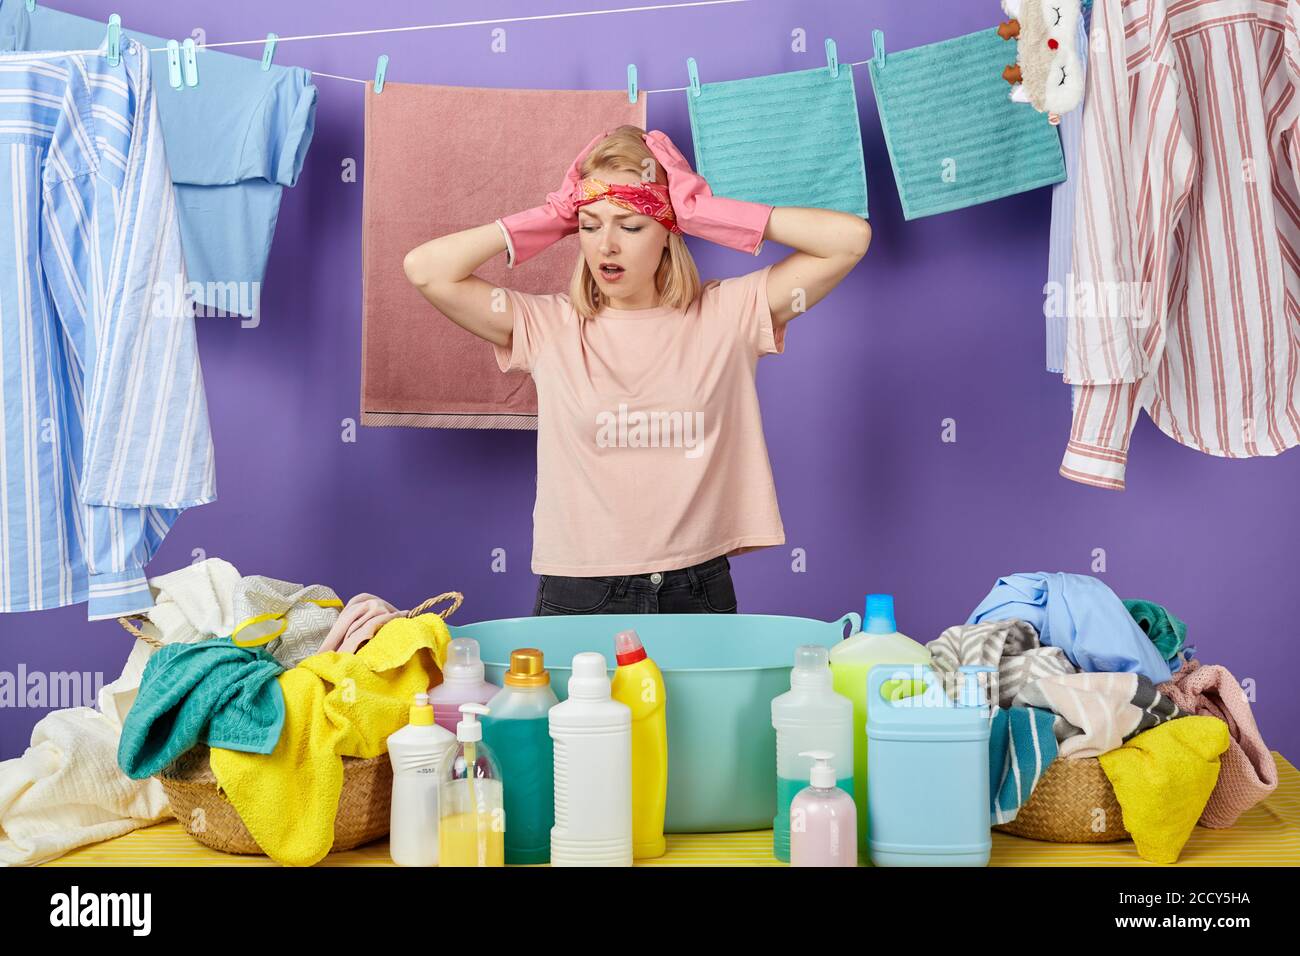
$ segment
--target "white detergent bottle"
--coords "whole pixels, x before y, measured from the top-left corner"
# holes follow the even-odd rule
[[[929,664],[932,656],[926,647],[898,632],[895,620],[893,596],[888,594],[868,594],[866,598],[863,630],[840,642],[831,649],[830,658],[834,689],[853,702],[853,798],[857,808],[857,825],[860,851],[866,854],[869,836],[868,787],[869,758],[866,731],[868,716],[867,676],[877,664]]]
[[[456,736],[436,724],[427,693],[415,694],[408,724],[389,736],[387,743],[393,774],[390,831],[390,855],[395,865],[433,867],[438,864],[439,780],[442,759]]]
[[[471,638],[455,638],[448,644],[445,664],[442,670],[442,682],[429,690],[430,701],[434,708],[436,723],[454,733],[461,718],[460,705],[466,703],[487,704],[501,688],[486,681],[484,667],[480,657],[480,649],[477,641]]]
[[[773,699],[771,706],[772,724],[776,731],[777,781],[777,809],[773,829],[773,853],[777,860],[790,862],[790,805],[796,794],[807,786],[813,764],[806,751],[828,751],[836,754],[836,766],[842,770],[836,785],[848,794],[853,795],[853,703],[833,688],[828,648],[817,645],[804,645],[795,650],[795,665],[791,672],[789,691]]]
[[[631,709],[611,697],[611,683],[605,658],[600,653],[586,652],[574,656],[567,699],[551,708],[547,717],[554,750],[554,780],[555,824],[551,834],[551,866],[632,866],[633,860],[632,766]]]

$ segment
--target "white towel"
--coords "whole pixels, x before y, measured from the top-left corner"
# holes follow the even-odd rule
[[[45,716],[33,729],[31,745],[23,756],[0,763],[0,865],[36,864],[54,859],[79,846],[113,838],[158,821],[168,814],[168,801],[158,780],[131,781],[117,766],[116,757],[120,727],[113,720],[92,709],[83,707],[55,711]]]
[[[135,699],[145,666],[155,647],[137,639],[119,678],[99,691],[98,710],[82,707],[51,712],[33,727],[31,744],[22,757],[0,762],[0,865],[34,864],[54,859],[79,846],[107,840],[159,821],[168,814],[168,801],[157,779],[131,780],[118,768],[117,753],[122,723]],[[141,630],[163,643],[192,642],[230,634],[233,627],[232,596],[241,576],[232,565],[219,559],[208,559],[149,580],[156,602]]]

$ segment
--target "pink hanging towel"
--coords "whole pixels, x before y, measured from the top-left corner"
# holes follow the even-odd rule
[[[1202,666],[1199,661],[1193,660],[1185,663],[1170,681],[1160,684],[1158,690],[1172,699],[1177,706],[1191,714],[1217,717],[1228,724],[1230,735],[1229,749],[1222,755],[1218,782],[1199,820],[1202,825],[1212,828],[1231,827],[1240,816],[1274,791],[1279,786],[1276,762],[1261,736],[1245,693],[1234,676],[1221,665]]]
[[[581,91],[482,89],[389,82],[378,95],[370,84],[366,95],[363,236],[362,424],[371,426],[536,429],[537,395],[529,374],[500,372],[491,345],[452,323],[425,300],[406,278],[402,264],[406,253],[431,238],[481,224],[540,203],[558,185],[575,156],[599,132],[626,124],[646,126],[646,96],[633,105],[624,91]],[[565,293],[580,249],[572,235],[514,270],[507,269],[504,253],[475,271],[484,280],[527,293]]]

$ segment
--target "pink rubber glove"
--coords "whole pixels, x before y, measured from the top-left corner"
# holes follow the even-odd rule
[[[354,637],[363,632],[368,640],[377,627],[402,613],[383,599],[370,594],[363,593],[352,597],[340,613],[318,651],[355,652],[360,643]]]
[[[505,233],[507,242],[507,265],[511,268],[533,257],[564,237],[577,231],[578,221],[575,204],[579,184],[582,178],[581,165],[595,145],[608,136],[610,131],[604,131],[592,139],[581,151],[571,165],[559,187],[548,195],[545,204],[496,220]]]
[[[670,197],[679,226],[685,233],[755,255],[762,249],[766,227],[773,210],[772,206],[715,196],[704,178],[696,173],[667,135],[655,129],[645,135],[644,140],[667,176]]]

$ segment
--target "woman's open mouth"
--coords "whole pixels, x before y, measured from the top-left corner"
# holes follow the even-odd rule
[[[599,272],[607,281],[614,282],[618,281],[623,275],[625,270],[622,267],[612,263],[601,263],[599,267]]]

